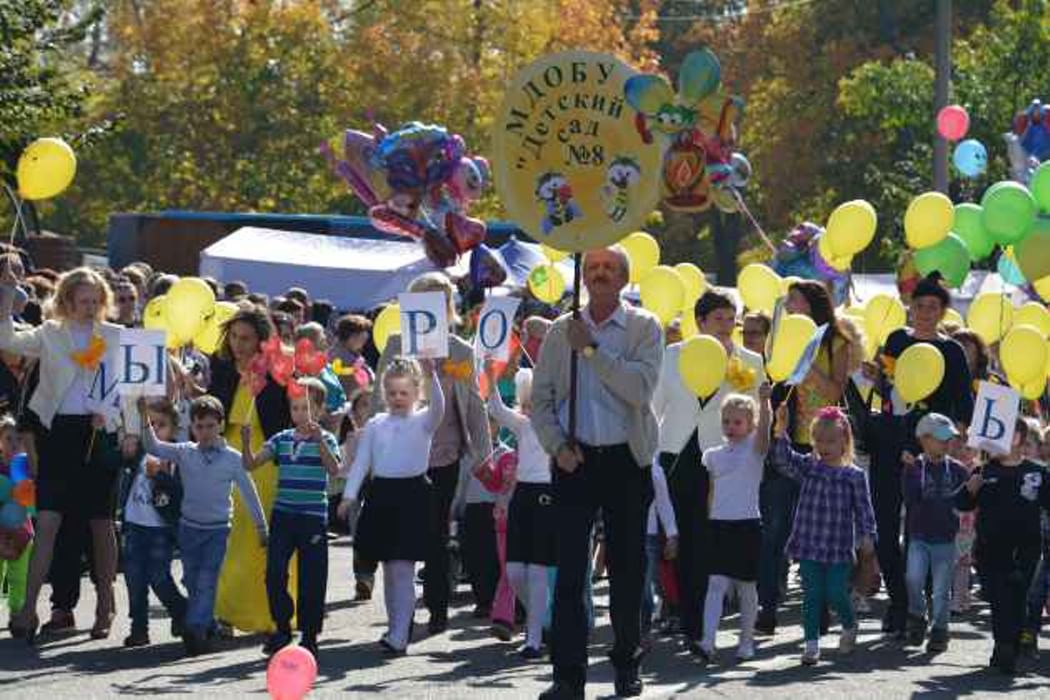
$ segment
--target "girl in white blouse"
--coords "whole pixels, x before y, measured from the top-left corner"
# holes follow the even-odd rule
[[[497,388],[497,376],[490,377],[489,413],[492,419],[515,434],[517,441],[517,484],[508,509],[506,570],[508,581],[527,611],[526,643],[521,653],[526,660],[540,659],[548,584],[548,567],[554,565],[555,540],[550,458],[541,445],[530,419],[532,408],[532,371],[520,368],[515,377],[516,399],[519,410],[512,410],[504,404]]]
[[[431,484],[427,477],[431,440],[443,418],[445,400],[433,362],[425,359],[418,365],[413,359],[397,358],[388,365],[381,379],[388,411],[374,416],[366,425],[360,438],[338,513],[345,520],[355,507],[364,480],[370,470],[373,478],[356,528],[355,547],[366,559],[383,562],[384,594],[388,617],[388,629],[379,642],[387,654],[405,654],[410,637],[415,600],[414,577],[415,562],[425,560],[427,552]],[[420,364],[429,375],[427,408],[418,408],[423,379]]]

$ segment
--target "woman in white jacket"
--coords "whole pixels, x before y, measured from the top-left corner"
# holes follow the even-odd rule
[[[33,641],[38,623],[35,604],[51,563],[55,540],[64,514],[78,511],[86,514],[90,524],[95,562],[97,598],[96,620],[90,635],[97,640],[108,636],[115,613],[113,587],[116,571],[117,551],[113,521],[116,469],[107,468],[103,456],[104,439],[96,433],[106,426],[102,417],[94,414],[89,394],[107,347],[119,345],[120,327],[104,322],[110,307],[111,291],[101,275],[85,267],[67,272],[59,282],[54,301],[53,318],[37,328],[14,330],[12,308],[18,279],[10,264],[4,264],[0,277],[0,350],[23,356],[40,358],[40,381],[27,407],[38,416],[44,432],[38,437],[39,453],[36,476],[37,520],[35,547],[29,568],[25,607],[11,621],[12,632]]]

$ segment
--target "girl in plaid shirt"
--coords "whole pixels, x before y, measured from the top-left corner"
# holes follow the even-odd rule
[[[786,436],[787,425],[785,408],[783,403],[777,412],[772,462],[781,473],[799,482],[801,489],[793,525],[786,551],[789,557],[799,560],[804,595],[803,606],[805,645],[802,661],[803,665],[815,665],[819,659],[820,617],[826,601],[835,608],[842,626],[839,648],[840,653],[850,653],[854,646],[858,629],[849,593],[848,584],[859,537],[859,547],[867,557],[874,551],[875,520],[865,473],[853,464],[853,437],[847,416],[837,407],[822,408],[812,423],[811,432],[814,454],[806,455],[793,451]]]

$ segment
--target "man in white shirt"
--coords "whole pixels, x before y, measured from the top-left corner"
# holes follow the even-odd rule
[[[583,698],[586,679],[588,629],[582,600],[592,531],[596,511],[602,510],[610,561],[611,615],[615,639],[610,656],[616,671],[615,691],[622,697],[642,694],[642,684],[638,676],[641,602],[645,567],[644,546],[647,510],[653,494],[650,463],[656,448],[657,428],[651,404],[663,352],[661,326],[651,313],[628,305],[619,297],[629,278],[629,259],[621,248],[616,247],[588,252],[583,258],[583,278],[590,300],[577,319],[564,315],[551,326],[534,375],[532,423],[543,447],[556,458],[553,473],[556,527],[558,533],[557,576],[551,637],[555,684],[541,695],[541,699]],[[579,353],[575,436],[570,433],[570,359],[572,352]]]
[[[737,311],[733,298],[722,292],[711,290],[700,297],[693,310],[700,333],[715,336],[725,347],[730,363],[726,378],[713,396],[698,398],[682,381],[678,367],[682,342],[667,347],[653,403],[660,425],[658,460],[665,469],[679,532],[679,553],[677,564],[682,629],[692,652],[698,653],[702,630],[702,613],[707,584],[704,549],[709,485],[707,471],[701,462],[702,451],[723,444],[720,405],[729,393],[743,393],[757,399],[758,386],[766,379],[762,356],[733,343],[732,337]]]

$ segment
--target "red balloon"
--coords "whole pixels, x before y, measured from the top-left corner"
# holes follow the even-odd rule
[[[967,111],[961,105],[948,105],[940,110],[937,116],[937,124],[938,132],[946,139],[953,141],[957,141],[963,138],[967,133],[969,126],[969,117]]]
[[[265,375],[270,366],[270,362],[266,355],[262,354],[257,354],[252,360],[250,366],[250,370],[253,374],[260,375]]]
[[[287,394],[290,399],[297,399],[306,395],[306,388],[296,381],[289,381],[287,385]]]
[[[301,338],[295,342],[295,348],[296,354],[303,353],[310,353],[314,352],[314,347],[312,341],[307,338]]]
[[[267,671],[267,687],[273,700],[300,700],[310,691],[317,674],[317,664],[312,654],[302,646],[291,645],[282,649],[271,658]]]
[[[267,356],[273,356],[282,352],[281,342],[279,336],[273,335],[261,344],[261,351]]]

